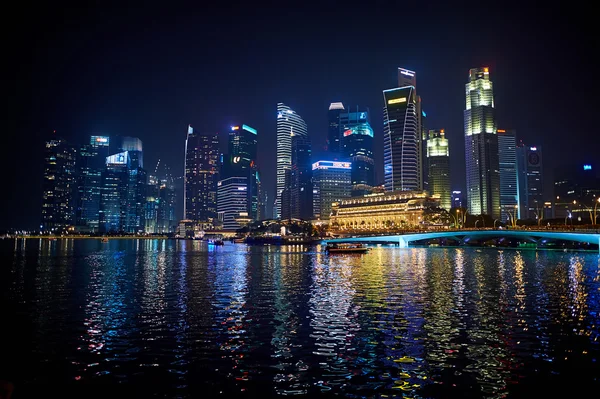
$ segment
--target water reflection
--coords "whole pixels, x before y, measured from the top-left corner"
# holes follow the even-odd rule
[[[569,397],[586,388],[597,387],[599,367],[600,267],[597,254],[470,249],[377,247],[365,255],[326,254],[319,246],[250,247],[231,243],[219,247],[196,241],[144,240],[55,240],[18,240],[0,243],[0,307],[13,323],[0,347],[19,385],[53,381],[137,388],[141,396],[192,397],[297,395],[355,397],[471,397],[476,398],[531,397],[548,387]]]

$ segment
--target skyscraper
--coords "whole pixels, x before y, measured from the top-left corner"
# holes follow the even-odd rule
[[[403,68],[398,67],[398,87],[403,87],[410,86],[414,87],[414,99],[416,106],[417,128],[417,135],[416,139],[417,149],[417,164],[418,186],[418,190],[424,190],[424,183],[427,175],[424,170],[426,167],[426,148],[424,143],[427,139],[427,132],[425,129],[425,119],[426,115],[422,108],[422,100],[417,91],[416,72]]]
[[[128,153],[126,151],[108,156],[105,160],[106,167],[102,175],[102,183],[101,198],[99,216],[99,231],[103,233],[116,233],[125,231],[129,182]]]
[[[449,211],[452,205],[450,185],[450,164],[448,140],[445,136],[445,132],[443,128],[440,130],[430,130],[426,143],[427,153],[427,163],[429,190],[431,194],[440,196],[440,206]]]
[[[99,215],[102,185],[102,174],[105,168],[105,162],[106,158],[109,154],[109,147],[110,139],[106,136],[91,136],[89,144],[86,144],[81,147],[77,158],[77,189],[76,212],[76,226],[78,231],[83,232],[99,232]]]
[[[496,219],[500,219],[500,184],[499,161],[498,138],[496,132],[496,126],[492,83],[489,77],[489,68],[474,68],[469,71],[469,81],[466,85],[466,108],[464,112],[465,146],[468,212],[475,215],[487,214]]]
[[[352,167],[350,162],[326,161],[318,161],[312,164],[313,180],[313,211],[315,219],[328,220],[331,212],[331,203],[350,197],[351,191],[351,173]]]
[[[344,112],[340,114],[340,129],[343,133],[341,142],[343,159],[352,163],[351,181],[352,187],[351,196],[358,196],[371,193],[372,189],[375,184],[375,170],[373,154],[373,130],[370,125],[369,118],[369,110],[359,111],[357,106],[356,112]]]
[[[298,135],[292,136],[292,164],[290,176],[291,184],[290,212],[292,218],[307,220],[311,219],[313,215],[312,192],[312,162],[311,164],[312,155],[311,142],[308,136]]]
[[[517,218],[520,218],[518,210],[519,200],[519,194],[517,188],[517,175],[516,138],[516,134],[514,130],[497,129],[498,138],[499,156],[500,188],[501,221],[507,222],[517,210]]]
[[[419,174],[419,147],[417,142],[419,137],[416,98],[414,86],[406,86],[383,91],[384,100],[384,182],[386,191],[412,191],[420,189]]]
[[[328,120],[329,124],[328,128],[327,147],[327,151],[333,158],[337,158],[341,155],[342,149],[341,140],[341,136],[342,130],[340,124],[340,117],[341,113],[345,110],[342,102],[335,102],[330,104],[328,112]]]
[[[307,136],[307,126],[303,119],[294,111],[283,103],[277,103],[277,139],[276,158],[277,156],[276,171],[277,178],[276,187],[276,200],[275,209],[278,213],[272,217],[276,218],[281,217],[281,195],[285,187],[285,170],[291,169],[292,141],[292,135]]]
[[[228,149],[228,153],[224,160],[223,170],[221,174],[221,179],[233,177],[242,177],[246,178],[247,188],[246,192],[248,197],[247,202],[249,217],[253,220],[257,220],[258,212],[258,206],[259,184],[260,180],[257,163],[257,140],[258,134],[257,130],[245,124],[240,125],[231,126],[229,134]]]
[[[41,224],[41,229],[46,232],[49,231],[61,232],[67,229],[74,224],[74,198],[76,179],[75,167],[76,157],[76,151],[64,139],[58,138],[54,138],[47,141],[45,145],[45,155],[43,189]]]
[[[230,231],[234,231],[241,227],[239,219],[248,219],[249,215],[248,212],[247,177],[234,176],[226,178],[218,182],[217,195],[217,200],[218,218],[222,221],[224,230]]]
[[[191,220],[195,222],[209,222],[213,220],[217,217],[217,183],[219,176],[219,171],[218,167],[220,158],[218,135],[209,133],[203,134],[199,133],[195,133],[193,128],[189,125],[186,140],[185,151],[186,155],[184,177],[185,175],[184,188],[184,219]]]
[[[516,146],[517,186],[519,202],[519,218],[524,219],[536,219],[542,216],[544,204],[543,175],[542,150],[540,146],[527,146],[521,143]]]

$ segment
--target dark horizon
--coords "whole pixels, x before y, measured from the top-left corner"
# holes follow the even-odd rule
[[[276,104],[283,101],[306,120],[317,161],[326,157],[322,150],[327,132],[327,110],[330,103],[341,101],[347,107],[369,108],[375,136],[375,155],[378,181],[383,181],[382,91],[397,86],[397,67],[416,71],[418,94],[422,97],[427,129],[444,129],[450,141],[452,189],[465,190],[463,115],[468,69],[487,65],[493,84],[498,129],[516,129],[518,141],[543,148],[545,198],[551,199],[553,169],[569,164],[598,163],[599,141],[595,126],[597,80],[593,79],[593,50],[598,44],[586,15],[576,18],[563,9],[534,10],[531,14],[517,9],[512,15],[503,10],[461,10],[433,6],[426,10],[380,2],[356,11],[337,3],[325,4],[317,11],[297,6],[287,10],[263,6],[233,5],[227,9],[167,9],[153,5],[138,9],[106,6],[67,10],[45,5],[14,16],[19,27],[10,34],[20,36],[11,59],[11,82],[16,83],[2,158],[5,182],[10,194],[2,196],[0,227],[31,229],[39,226],[44,141],[54,132],[75,143],[85,143],[91,135],[132,136],[142,139],[146,171],[153,171],[158,159],[170,166],[174,175],[183,170],[185,134],[189,123],[198,131],[217,132],[226,139],[229,126],[243,122],[259,130],[259,165],[272,203],[275,185]],[[485,23],[472,23],[483,15]]]

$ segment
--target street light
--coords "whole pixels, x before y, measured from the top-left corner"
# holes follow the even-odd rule
[[[493,226],[494,230],[496,227],[496,223],[498,220],[499,219],[494,219],[494,223]]]

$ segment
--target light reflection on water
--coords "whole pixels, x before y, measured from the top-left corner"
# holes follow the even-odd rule
[[[530,396],[542,390],[571,393],[587,388],[598,389],[599,372],[600,270],[598,254],[467,249],[375,247],[369,254],[327,255],[320,246],[251,247],[228,243],[220,248],[196,241],[144,240],[71,240],[4,240],[0,245],[0,308],[13,323],[0,347],[8,356],[0,371],[19,387],[58,385],[68,388],[132,387],[140,394],[159,394],[167,397],[293,395],[364,397],[472,397],[493,398]]]

